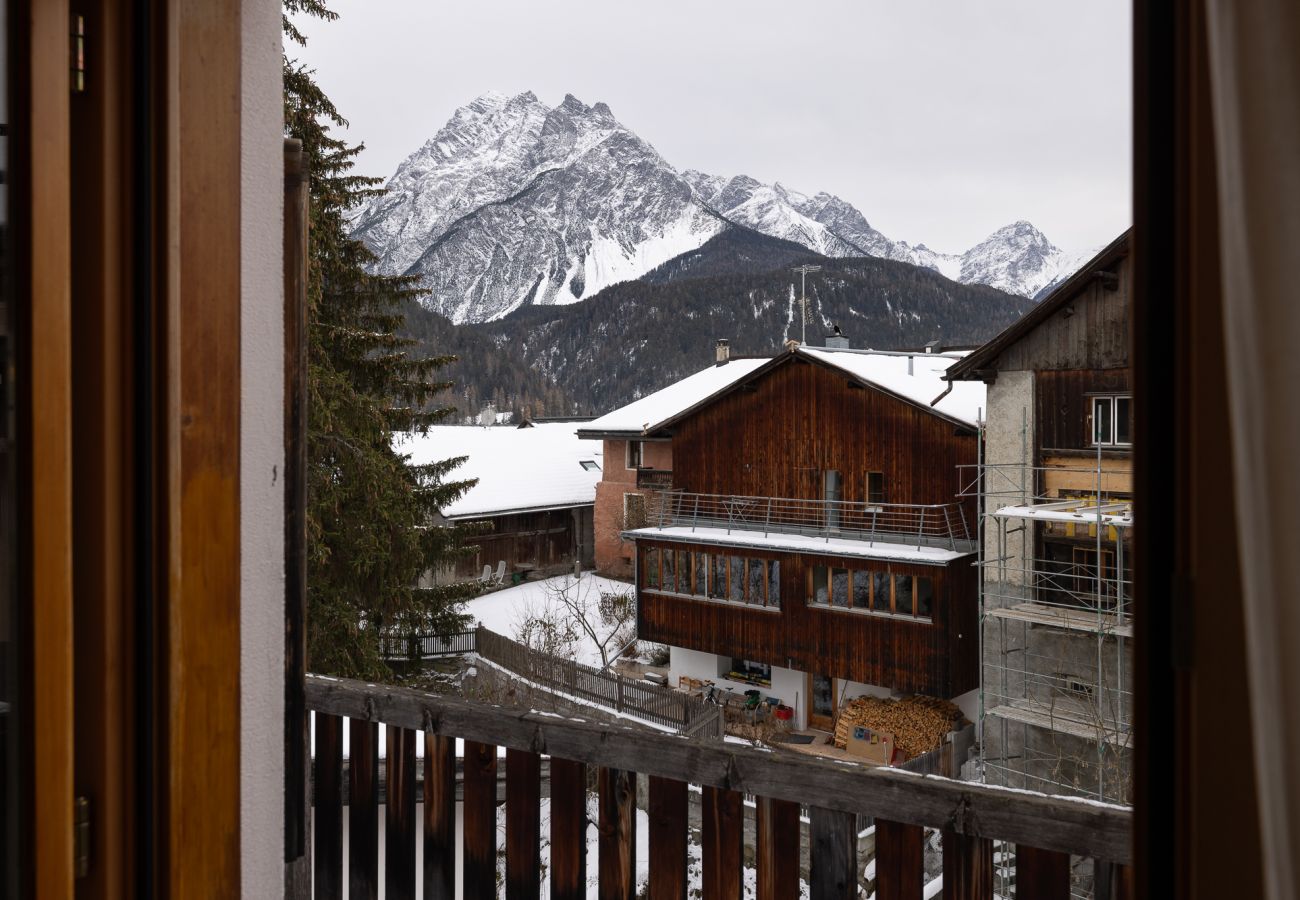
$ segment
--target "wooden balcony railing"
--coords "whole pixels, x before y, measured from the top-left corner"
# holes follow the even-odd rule
[[[681,491],[663,491],[655,497],[650,514],[650,523],[657,528],[678,527],[725,529],[728,534],[734,531],[799,534],[822,538],[885,542],[945,548],[962,552],[974,552],[974,537],[961,504],[901,504],[689,493]]]
[[[812,898],[858,897],[857,816],[875,817],[875,896],[881,900],[920,900],[924,883],[923,837],[926,826],[943,831],[943,898],[992,900],[994,841],[1014,845],[1016,896],[1047,900],[1069,898],[1072,856],[1094,859],[1096,898],[1128,897],[1131,813],[1119,807],[727,744],[697,742],[679,736],[483,704],[405,689],[308,675],[307,706],[316,713],[314,792],[314,897],[343,897],[342,733],[349,719],[349,896],[376,896],[380,851],[385,859],[384,889],[388,900],[416,897],[417,839],[422,842],[423,897],[489,898],[498,896],[498,747],[505,747],[504,893],[507,898],[537,898],[541,879],[541,762],[549,757],[549,881],[551,898],[586,898],[589,871],[596,875],[601,898],[632,898],[636,891],[636,778],[648,775],[649,898],[685,898],[687,894],[689,784],[702,789],[701,857],[703,897],[734,899],[741,893],[745,794],[755,797],[757,893],[759,900],[799,897],[800,806],[807,807]],[[385,839],[380,849],[377,748],[378,725],[387,727]],[[598,854],[586,859],[588,767],[592,767],[598,803]],[[460,855],[456,843],[456,738],[464,739]],[[416,739],[423,732],[422,818],[417,819]],[[456,893],[458,856],[462,860],[461,893]]]

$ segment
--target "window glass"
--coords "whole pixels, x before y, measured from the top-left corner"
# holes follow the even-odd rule
[[[718,599],[726,599],[728,557],[713,555],[712,582],[709,596]]]
[[[637,468],[642,466],[642,441],[629,441],[627,445],[627,469]]]
[[[709,570],[709,559],[707,554],[703,553],[694,553],[694,587],[692,593],[701,596],[707,596],[707,574]]]
[[[870,609],[870,597],[871,573],[864,571],[854,571],[852,575],[852,607],[859,609]]]
[[[1115,443],[1120,444],[1132,444],[1132,397],[1117,397],[1115,401]]]
[[[685,594],[689,594],[691,590],[691,560],[692,554],[688,551],[676,550],[677,592]]]
[[[824,605],[828,605],[828,571],[826,567],[817,566],[813,568],[813,592],[812,599],[815,604]]]
[[[1097,397],[1093,402],[1093,419],[1094,443],[1099,444],[1112,443],[1112,398]]]
[[[780,584],[779,561],[769,561],[768,568],[768,606],[780,607]]]
[[[665,550],[662,554],[663,580],[663,590],[670,592],[676,591],[675,566],[675,558],[676,554],[671,550]]]
[[[831,601],[833,606],[847,608],[849,604],[849,573],[847,569],[832,569],[831,582]]]
[[[895,603],[894,610],[897,614],[913,614],[913,581],[911,575],[895,575],[893,580],[895,595]]]
[[[660,587],[660,551],[654,547],[646,551],[645,560],[645,572],[644,583],[649,588],[656,589]]]
[[[884,502],[884,494],[883,473],[879,472],[867,472],[867,499],[869,503],[876,504]]]
[[[884,572],[870,572],[872,584],[873,610],[880,612],[891,612],[891,587],[889,575]]]
[[[743,557],[730,557],[730,589],[728,599],[734,602],[743,602],[744,598],[745,572]]]
[[[932,616],[933,596],[932,578],[919,576],[914,579],[915,589],[915,602],[917,615],[928,617]]]
[[[761,605],[765,604],[766,568],[765,561],[751,558],[748,562],[749,580],[747,602]]]

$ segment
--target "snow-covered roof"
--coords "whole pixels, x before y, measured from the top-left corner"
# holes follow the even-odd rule
[[[761,359],[733,359],[723,365],[714,365],[602,416],[583,425],[579,431],[594,437],[605,434],[642,434],[653,430],[658,425],[685,412],[701,402],[735,383],[771,360]]]
[[[961,359],[961,353],[904,353],[897,351],[863,351],[801,346],[794,351],[794,355],[839,369],[850,376],[963,424],[974,427],[986,402],[986,386],[981,382],[947,382],[944,377],[946,370]],[[585,424],[579,431],[584,437],[598,437],[608,434],[649,435],[765,367],[778,364],[788,353],[771,359],[734,359],[722,366],[713,366]]]
[[[624,536],[629,538],[779,551],[938,565],[944,565],[973,553],[933,547],[878,541],[822,537],[806,535],[718,528],[683,526],[651,527],[625,532]]]
[[[396,451],[410,456],[411,463],[422,464],[463,456],[469,458],[449,474],[450,479],[478,478],[480,483],[442,511],[447,518],[463,518],[529,510],[563,508],[594,503],[596,485],[601,477],[601,445],[578,439],[574,422],[539,423],[526,429],[507,426],[432,426],[426,434],[401,434],[395,440]],[[582,461],[597,463],[584,468]]]
[[[931,403],[947,389],[950,383],[943,379],[947,369],[960,360],[962,354],[950,353],[939,354],[925,353],[901,355],[896,352],[882,353],[862,352],[804,346],[797,349],[798,354],[838,368],[857,378],[964,423],[975,426],[980,412],[986,405],[986,388],[982,382],[952,382],[952,390],[931,408]]]

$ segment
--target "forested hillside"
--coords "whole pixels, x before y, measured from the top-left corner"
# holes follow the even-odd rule
[[[925,268],[879,258],[827,259],[795,245],[736,229],[634,281],[612,286],[589,300],[568,306],[527,306],[496,322],[458,326],[436,314],[415,308],[407,318],[412,334],[430,346],[461,356],[450,370],[463,414],[473,415],[486,401],[519,413],[527,407],[532,415],[599,414],[662,387],[711,363],[716,338],[728,338],[733,354],[771,355],[789,338],[799,338],[798,277],[790,268],[806,261],[824,266],[809,278],[808,343],[819,344],[836,323],[858,348],[894,349],[916,347],[937,339],[948,345],[977,345],[993,336],[1033,305],[1029,300],[980,285],[961,285]]]

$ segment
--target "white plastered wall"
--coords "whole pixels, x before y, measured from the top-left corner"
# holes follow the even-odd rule
[[[283,895],[284,568],[283,563],[283,300],[282,272],[283,161],[281,43],[281,6],[273,0],[243,0],[241,11],[242,54],[241,167],[241,436],[240,444],[241,568],[241,680],[240,729],[241,893],[244,898],[278,897]]]

